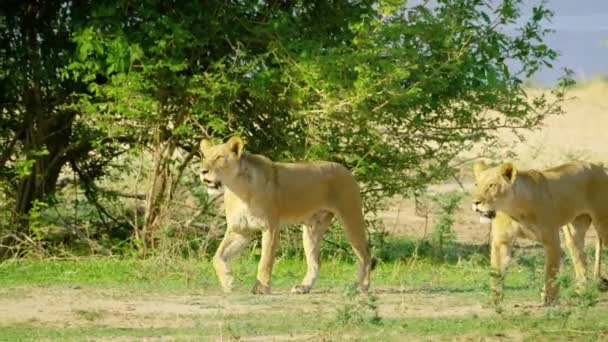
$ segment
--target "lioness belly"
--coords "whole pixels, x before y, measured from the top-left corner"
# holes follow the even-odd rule
[[[267,227],[268,223],[267,217],[261,214],[258,214],[248,208],[244,207],[237,210],[233,210],[229,213],[227,213],[227,221],[230,230],[243,233],[253,232],[263,230]],[[301,215],[294,217],[284,217],[280,218],[279,225],[298,224],[304,224],[313,226],[325,221],[329,221],[333,216],[332,212],[321,209],[320,210],[311,214]]]
[[[228,226],[230,230],[238,232],[245,233],[252,231],[256,231],[263,230],[267,226],[268,222],[267,218],[262,215],[257,215],[253,212],[247,208],[239,208],[238,210],[234,210],[229,213],[226,213]]]

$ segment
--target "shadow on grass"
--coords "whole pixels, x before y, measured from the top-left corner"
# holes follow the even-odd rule
[[[428,240],[394,239],[388,239],[379,244],[374,247],[373,252],[374,256],[384,262],[388,262],[401,261],[415,259],[422,259],[440,263],[455,264],[465,262],[483,265],[489,264],[489,246],[486,244],[480,245],[455,242],[448,242],[439,246]]]

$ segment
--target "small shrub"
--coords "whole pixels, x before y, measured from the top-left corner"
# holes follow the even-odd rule
[[[529,254],[521,253],[517,255],[516,262],[520,265],[524,267],[528,272],[528,280],[529,288],[540,288],[542,285],[543,274],[544,264],[544,255],[540,253],[535,253]]]
[[[456,237],[453,229],[454,221],[454,217],[461,201],[464,196],[462,192],[455,191],[446,193],[438,194],[431,196],[430,198],[437,206],[436,212],[438,219],[432,230],[432,235],[431,239],[436,247],[437,257],[443,259],[445,255],[444,250],[445,245],[454,241]]]
[[[349,325],[353,326],[357,325],[366,324],[378,325],[382,324],[382,319],[379,314],[378,309],[378,297],[371,293],[367,294],[360,293],[355,286],[347,286],[343,293],[344,304],[336,310],[336,320],[339,325]]]

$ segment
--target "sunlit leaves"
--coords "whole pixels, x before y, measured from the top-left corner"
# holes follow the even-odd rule
[[[223,2],[208,2],[203,10],[194,2],[151,3],[134,5],[126,2],[103,1],[95,6],[96,18],[74,36],[78,44],[77,59],[68,69],[89,81],[92,95],[83,97],[83,107],[108,133],[135,136],[144,144],[155,127],[163,127],[168,135],[194,146],[202,134],[224,137],[238,132],[246,136],[250,150],[278,158],[330,159],[342,162],[354,170],[370,196],[384,196],[396,193],[414,194],[430,182],[450,175],[450,161],[462,151],[481,141],[491,144],[499,127],[530,128],[538,124],[546,114],[559,112],[559,106],[544,98],[530,100],[522,89],[522,79],[551,64],[558,55],[542,41],[546,32],[541,25],[552,15],[542,4],[534,8],[529,18],[522,17],[521,1],[443,0],[433,3],[393,0],[376,2],[318,2],[296,1],[277,6],[258,2],[245,2],[229,5]]]

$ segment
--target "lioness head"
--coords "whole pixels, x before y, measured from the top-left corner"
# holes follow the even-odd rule
[[[473,194],[473,202],[472,206],[474,211],[480,214],[480,222],[485,223],[489,223],[496,215],[496,210],[506,206],[512,200],[513,192],[513,185],[516,178],[517,172],[512,163],[505,163],[496,167],[489,167],[481,161],[474,165],[474,174],[476,181],[475,188]]]
[[[200,177],[202,182],[206,184],[210,193],[215,193],[222,192],[223,188],[223,183],[235,176],[238,172],[244,144],[242,139],[238,137],[232,137],[226,143],[214,145],[207,139],[202,140],[200,144],[200,150],[203,156]]]

